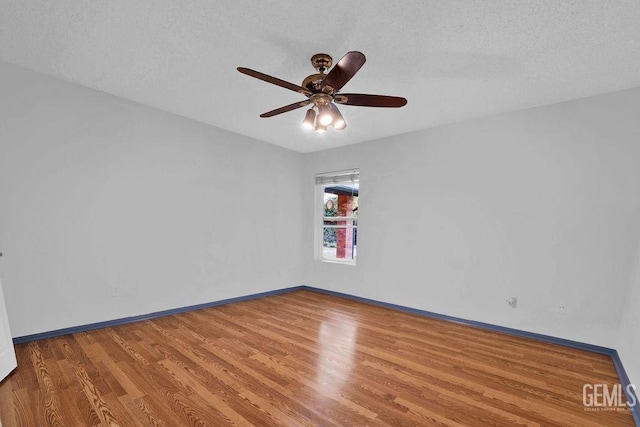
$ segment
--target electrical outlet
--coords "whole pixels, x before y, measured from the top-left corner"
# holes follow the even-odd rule
[[[565,303],[558,303],[556,307],[556,312],[560,314],[566,314],[567,304]]]

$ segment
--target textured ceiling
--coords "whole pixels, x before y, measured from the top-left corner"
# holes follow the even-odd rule
[[[0,60],[4,61],[301,152],[316,151],[483,116],[640,86],[640,0],[461,1],[419,0],[396,2],[373,0],[347,1],[242,1],[4,0],[0,1]],[[337,60],[350,49],[364,52],[368,61],[342,91],[402,96],[408,98],[408,106],[396,110],[341,106],[349,127],[341,132],[331,130],[321,137],[300,127],[305,109],[262,120],[258,114],[305,98],[300,95],[238,73],[235,68],[242,65],[297,84],[314,71],[308,59],[317,52],[327,52]]]

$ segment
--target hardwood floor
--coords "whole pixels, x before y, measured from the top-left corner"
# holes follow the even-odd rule
[[[492,426],[617,426],[634,425],[630,412],[585,412],[582,393],[584,383],[619,383],[610,357],[386,309],[309,291],[293,292],[120,326],[17,345],[18,369],[0,384],[0,418],[3,426],[205,426],[237,425],[330,426]]]

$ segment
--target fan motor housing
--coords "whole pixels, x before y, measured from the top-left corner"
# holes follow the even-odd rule
[[[318,74],[313,74],[305,78],[302,83],[301,86],[307,89],[312,92],[317,92],[319,89],[319,82],[320,84],[327,74],[317,73]]]

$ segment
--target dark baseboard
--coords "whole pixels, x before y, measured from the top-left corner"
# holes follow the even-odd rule
[[[18,344],[33,341],[102,328],[121,325],[176,314],[233,303],[245,301],[301,290],[306,290],[347,299],[390,309],[455,323],[468,326],[564,346],[601,354],[607,355],[611,358],[628,401],[637,403],[630,408],[636,425],[640,427],[640,403],[635,393],[627,388],[631,383],[620,358],[616,350],[609,348],[555,337],[461,318],[374,300],[343,293],[304,285],[292,287],[200,304],[135,316],[67,328],[13,338],[14,344]]]
[[[302,285],[288,288],[264,292],[206,303],[188,306],[145,314],[89,324],[60,329],[29,335],[22,336],[13,338],[13,343],[17,344],[39,340],[70,334],[131,323],[171,315],[207,308],[265,297],[294,291],[303,289]]]
[[[635,402],[635,405],[631,407],[631,411],[634,419],[635,424],[640,427],[640,401],[638,401],[638,397],[635,390],[629,390],[628,388],[631,382],[624,368],[621,360],[617,351],[613,349],[613,353],[611,356],[614,366],[619,378],[621,384],[626,395],[627,401],[631,402]]]
[[[356,301],[390,309],[460,324],[493,331],[516,336],[529,338],[601,354],[611,355],[615,350],[608,348],[555,337],[491,324],[451,316],[389,303],[379,301],[328,290],[303,285],[303,289]]]
[[[635,402],[635,405],[630,408],[635,424],[640,427],[640,402],[637,397],[637,393],[627,388],[631,383],[616,349],[609,348],[555,337],[511,328],[459,318],[451,316],[403,306],[337,292],[309,286],[301,286],[302,289],[343,298],[390,309],[455,323],[520,337],[532,339],[605,355],[611,357],[615,369],[618,375],[622,387],[629,402]]]

